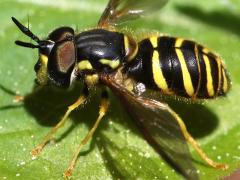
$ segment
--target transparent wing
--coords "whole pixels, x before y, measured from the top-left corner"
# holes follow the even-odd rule
[[[188,179],[198,179],[197,173],[192,163],[191,156],[186,141],[178,124],[176,120],[176,114],[165,104],[155,100],[135,95],[129,91],[119,84],[115,78],[110,76],[106,77],[107,76],[100,78],[116,95],[122,103],[138,127],[145,137],[148,142],[154,147],[156,151],[160,153],[167,162],[177,171],[181,174]]]
[[[128,20],[135,19],[148,13],[151,13],[161,8],[166,4],[168,0],[153,0],[149,1],[145,0],[110,0],[101,17],[98,23],[98,27],[107,28],[118,25],[119,24]]]

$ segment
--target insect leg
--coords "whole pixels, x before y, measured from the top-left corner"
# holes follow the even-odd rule
[[[35,148],[31,151],[31,153],[33,156],[37,156],[42,150],[47,143],[57,131],[60,128],[64,125],[67,120],[70,113],[85,102],[87,98],[89,93],[87,87],[84,87],[83,92],[83,94],[79,97],[77,101],[68,107],[68,110],[67,110],[62,118],[56,126],[52,128],[50,132],[46,135],[41,143]]]
[[[0,90],[1,90],[10,95],[14,96],[13,101],[14,102],[18,102],[16,103],[20,102],[23,102],[24,100],[24,96],[18,95],[19,94],[15,92],[6,87],[1,84],[0,85]]]
[[[13,101],[17,103],[22,102],[24,101],[25,97],[26,96],[17,95],[15,96]]]
[[[168,110],[172,113],[177,121],[182,132],[187,141],[190,143],[200,156],[206,163],[214,168],[219,169],[225,170],[228,169],[228,165],[220,163],[218,163],[209,158],[205,153],[200,147],[198,143],[195,140],[190,134],[187,130],[187,129],[184,123],[180,117],[173,111],[169,108]]]
[[[100,107],[99,110],[99,114],[97,119],[95,123],[91,129],[83,139],[78,146],[76,151],[75,152],[72,160],[67,170],[65,171],[64,176],[65,177],[70,177],[72,173],[72,171],[75,165],[79,154],[83,145],[85,145],[92,136],[95,131],[97,128],[100,122],[106,113],[108,109],[109,105],[109,101],[107,91],[104,91],[102,94]]]
[[[16,94],[15,94],[14,98],[14,102],[19,103],[20,102],[24,102],[24,101],[28,96],[32,96],[32,95],[36,94],[43,89],[43,86],[36,86],[32,91],[31,93],[24,96]]]

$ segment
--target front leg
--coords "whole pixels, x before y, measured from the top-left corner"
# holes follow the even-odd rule
[[[31,153],[33,156],[37,156],[42,150],[49,140],[51,140],[52,136],[57,132],[57,130],[63,126],[67,120],[70,113],[85,102],[88,96],[89,92],[88,93],[88,88],[85,86],[83,90],[83,92],[81,96],[80,96],[76,102],[69,106],[67,111],[65,113],[63,117],[56,126],[52,128],[50,132],[47,134],[39,145],[31,151]]]

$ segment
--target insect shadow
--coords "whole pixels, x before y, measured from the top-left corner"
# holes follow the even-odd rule
[[[205,106],[203,105],[201,101],[196,103],[191,102],[177,101],[172,99],[168,99],[167,102],[172,109],[176,112],[178,113],[185,123],[187,128],[191,135],[195,138],[201,138],[206,136],[212,132],[216,129],[219,123],[218,117],[216,116],[217,115]]]
[[[34,116],[38,123],[44,126],[53,126],[57,124],[57,123],[63,115],[69,105],[76,101],[76,99],[80,96],[82,87],[78,83],[73,89],[69,90],[58,90],[54,88],[48,87],[44,87],[34,93],[30,94],[25,97],[24,104],[25,109],[32,115]],[[175,112],[177,112],[184,121],[190,133],[196,138],[200,138],[205,136],[211,133],[218,125],[218,119],[216,115],[206,107],[202,104],[198,103],[187,103],[183,101],[180,101],[169,98],[164,99]],[[98,112],[98,107],[100,100],[100,96],[96,95],[101,93],[94,90],[87,104],[77,110],[73,111],[71,115],[73,122],[73,129],[74,125],[82,122],[87,123],[89,122],[90,128],[96,119]],[[119,119],[118,117],[123,115],[118,115],[118,113],[112,111],[121,108],[121,107],[116,98],[112,96],[110,111],[106,114],[113,119]],[[120,114],[125,113],[122,108]],[[64,133],[67,135],[68,131]]]
[[[222,10],[214,10],[209,12],[205,12],[205,11],[197,7],[188,5],[189,6],[180,5],[176,5],[175,8],[179,12],[197,20],[212,26],[215,26],[224,30],[226,30],[239,36],[240,34],[239,28],[240,26],[240,16],[238,16],[232,12],[226,9]]]
[[[81,85],[77,85],[72,89],[67,91],[54,89],[50,87],[45,87],[31,94],[27,95],[24,101],[24,106],[28,113],[30,113],[40,125],[52,127],[57,124],[57,123],[63,115],[66,110],[68,105],[72,104],[79,96],[82,88]],[[125,171],[123,173],[122,165],[118,163],[111,153],[113,149],[121,152],[122,150],[118,149],[115,143],[117,144],[117,140],[112,142],[105,134],[101,132],[109,128],[109,124],[107,120],[110,119],[116,120],[120,124],[131,130],[131,132],[141,137],[141,133],[135,128],[135,126],[117,100],[114,96],[111,96],[111,107],[106,117],[100,124],[90,143],[89,149],[81,152],[80,156],[86,155],[93,150],[96,145],[99,149],[103,149],[103,153],[100,153],[106,161],[105,165],[109,170],[109,172],[113,173],[112,176],[122,178],[127,176],[129,177],[134,176]],[[182,117],[186,124],[190,133],[195,137],[198,138],[208,135],[218,126],[218,118],[214,113],[204,106],[200,104],[191,104],[180,101],[176,101],[168,100],[169,105]],[[100,97],[96,95],[92,95],[89,102],[81,108],[73,112],[70,116],[73,122],[71,126],[55,141],[58,142],[64,138],[80,123],[85,123],[90,129],[96,119],[98,112],[98,105],[100,101]],[[127,149],[134,154],[139,154],[132,149]],[[100,92],[95,91],[91,94],[100,94]],[[161,176],[158,171],[157,177]],[[120,133],[117,129],[116,134]],[[97,136],[99,140],[95,140]]]
[[[66,110],[68,105],[72,104],[79,96],[82,88],[78,83],[72,90],[57,90],[50,87],[45,87],[25,96],[23,105],[27,112],[33,116],[40,125],[51,127],[56,125]],[[113,177],[123,178],[126,177],[130,177],[134,178],[134,175],[129,173],[125,168],[126,165],[119,162],[112,154],[113,151],[117,152],[124,157],[123,150],[117,146],[117,141],[112,140],[101,131],[103,131],[109,128],[108,119],[113,119],[115,123],[121,124],[124,128],[132,130],[131,132],[141,137],[141,133],[136,129],[134,124],[130,119],[115,97],[111,95],[111,106],[107,115],[100,125],[90,143],[89,149],[81,152],[80,156],[84,156],[93,150],[96,146],[103,151],[101,154],[106,161],[105,165],[109,170]],[[207,108],[201,104],[186,103],[181,101],[176,101],[172,99],[167,99],[167,103],[182,117],[187,126],[190,133],[196,138],[200,138],[209,134],[218,126],[218,119],[216,115]],[[100,101],[100,97],[96,95],[93,95],[87,105],[73,112],[70,116],[73,122],[71,126],[56,139],[56,143],[60,141],[64,138],[80,123],[85,123],[90,129],[96,119],[98,111],[98,105]],[[143,157],[138,155],[139,153],[135,150],[129,147],[126,152],[138,156],[137,160],[142,159],[141,161],[147,161]],[[15,107],[11,105],[1,108],[1,110],[8,110]],[[163,177],[163,175],[159,172],[154,172],[156,177]],[[2,85],[0,89],[8,93],[14,95],[13,93],[9,93]],[[151,163],[157,166],[156,162],[148,159],[147,162],[152,161]],[[120,133],[118,129],[114,129],[117,135]],[[100,94],[99,92],[95,91],[91,94]],[[21,107],[19,104],[16,107]]]

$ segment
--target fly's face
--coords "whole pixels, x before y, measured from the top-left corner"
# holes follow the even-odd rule
[[[74,70],[76,55],[74,39],[74,30],[69,27],[61,27],[56,29],[50,33],[46,40],[41,40],[35,35],[27,28],[23,26],[20,22],[13,18],[13,20],[22,32],[39,44],[36,45],[20,41],[16,41],[16,44],[24,47],[33,48],[39,48],[39,58],[34,68],[37,78],[37,84],[43,85],[52,84],[59,87],[69,87],[74,79],[75,79]]]
[[[39,58],[37,62],[34,67],[34,69],[36,73],[37,79],[37,83],[41,85],[46,85],[48,82],[48,64],[49,56],[51,51],[54,46],[55,43],[51,41],[43,41],[46,45],[41,48],[39,48]]]
[[[44,48],[39,48],[39,59],[35,66],[35,70],[37,74],[37,79],[40,84],[50,83],[60,87],[69,87],[71,84],[72,79],[73,81],[72,74],[75,63],[75,47],[73,39],[74,39],[74,32],[72,28],[66,27],[60,27],[49,34],[47,40],[43,41],[45,44]]]

